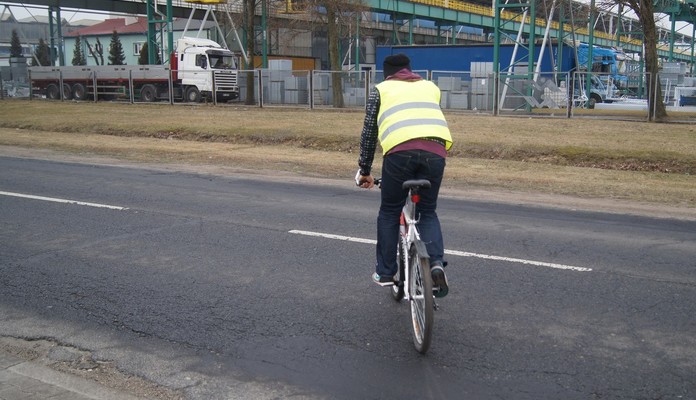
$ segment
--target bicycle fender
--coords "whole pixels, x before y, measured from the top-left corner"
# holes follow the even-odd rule
[[[414,242],[414,245],[419,255],[424,258],[430,258],[429,253],[428,255],[427,249],[424,242],[422,240],[418,240]]]

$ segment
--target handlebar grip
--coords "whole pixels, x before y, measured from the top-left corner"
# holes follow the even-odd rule
[[[356,186],[360,186],[360,181],[361,173],[360,175],[360,170],[359,168],[355,176],[355,180]],[[374,178],[373,181],[374,185],[380,187],[382,178]]]

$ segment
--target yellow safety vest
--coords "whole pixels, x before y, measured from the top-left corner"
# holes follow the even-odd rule
[[[440,107],[440,90],[435,84],[427,80],[409,81],[388,80],[376,85],[380,95],[380,109],[378,115],[378,130],[380,143],[384,154],[397,145],[416,138],[432,137],[442,139],[445,143],[445,147],[448,151],[452,145],[452,138],[445,118]]]

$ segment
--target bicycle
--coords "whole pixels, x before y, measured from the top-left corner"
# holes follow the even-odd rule
[[[400,227],[398,251],[398,270],[395,276],[395,283],[391,288],[392,297],[398,302],[405,300],[410,302],[411,322],[414,346],[419,353],[424,354],[428,351],[432,340],[432,332],[434,320],[434,312],[437,308],[433,294],[433,287],[430,269],[430,259],[425,244],[421,239],[417,226],[419,220],[416,213],[416,206],[420,200],[418,193],[420,189],[428,189],[431,185],[430,181],[423,179],[418,180],[406,180],[401,187],[409,192],[400,217]],[[381,179],[375,179],[374,184],[380,188]],[[358,175],[355,182],[359,184]]]

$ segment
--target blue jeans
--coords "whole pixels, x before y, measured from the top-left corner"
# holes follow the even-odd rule
[[[419,190],[420,200],[415,211],[420,218],[418,228],[422,239],[425,243],[432,262],[443,260],[444,252],[444,246],[439,219],[436,213],[437,199],[443,176],[445,165],[445,158],[432,153],[420,150],[410,150],[389,154],[384,158],[382,168],[381,201],[377,224],[376,271],[380,276],[393,276],[398,272],[397,251],[400,219],[400,215],[408,194],[407,190],[402,189],[402,183],[407,180],[414,179],[428,179],[431,183],[431,188]]]

